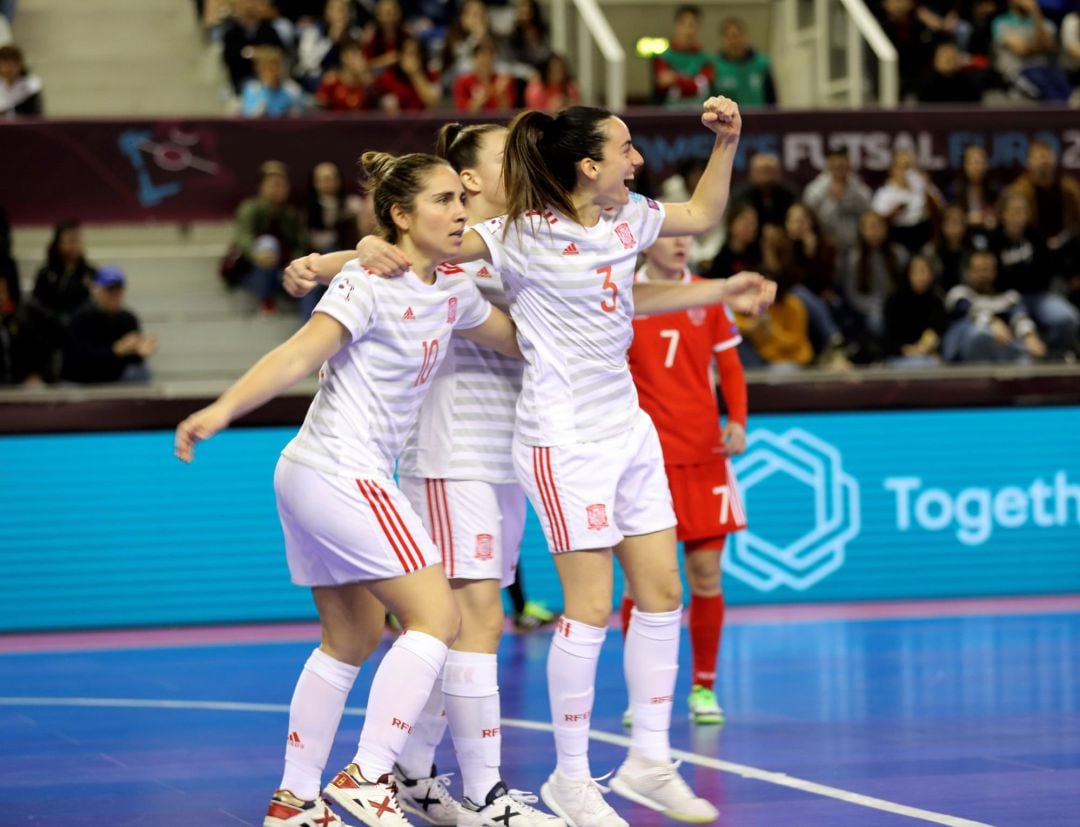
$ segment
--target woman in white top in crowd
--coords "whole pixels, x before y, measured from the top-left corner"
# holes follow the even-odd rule
[[[309,823],[342,824],[320,795],[321,778],[347,698],[361,663],[371,654],[381,635],[385,605],[397,615],[405,631],[378,665],[355,758],[322,792],[327,800],[362,823],[384,827],[407,824],[397,802],[392,769],[441,672],[449,646],[458,635],[460,616],[438,554],[420,519],[393,481],[394,465],[455,331],[511,356],[520,356],[511,321],[482,298],[472,281],[457,270],[438,265],[458,252],[467,220],[460,177],[445,160],[420,153],[398,157],[366,152],[361,161],[373,179],[375,212],[385,238],[399,247],[413,264],[400,280],[371,279],[355,262],[347,265],[333,280],[308,322],[290,339],[269,353],[214,403],[188,417],[176,430],[176,456],[191,462],[194,446],[319,368],[320,388],[297,435],[284,450],[275,473],[275,488],[292,580],[311,587],[322,628],[322,642],[306,662],[291,703],[284,774],[264,821],[265,827],[295,827]]]

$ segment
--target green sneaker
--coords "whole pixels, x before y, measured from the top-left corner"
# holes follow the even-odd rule
[[[533,631],[551,623],[557,619],[557,614],[546,608],[543,604],[531,601],[527,601],[521,613],[515,616],[514,623],[517,630],[525,632]]]
[[[622,715],[622,726],[627,729],[632,729],[632,709],[628,706],[624,711]]]
[[[691,720],[696,724],[722,725],[725,721],[725,715],[718,703],[713,690],[700,685],[694,685],[688,700]]]

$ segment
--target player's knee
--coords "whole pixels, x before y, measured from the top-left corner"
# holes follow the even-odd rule
[[[450,647],[457,639],[461,630],[461,614],[453,600],[444,604],[427,606],[421,611],[416,613],[406,624],[406,630],[413,630],[423,632],[440,640]]]
[[[462,613],[461,631],[457,643],[467,645],[469,651],[481,651],[496,652],[503,631],[504,619],[502,608],[500,602],[481,610]]]
[[[651,580],[646,584],[637,583],[634,591],[636,604],[639,611],[654,613],[672,611],[681,606],[683,593],[681,582],[676,571],[673,575]]]

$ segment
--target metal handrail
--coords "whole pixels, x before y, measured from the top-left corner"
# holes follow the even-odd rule
[[[853,36],[852,28],[856,29],[861,36],[868,43],[878,59],[878,74],[879,82],[878,93],[879,103],[885,106],[895,107],[899,101],[899,81],[898,54],[895,47],[884,32],[879,22],[870,11],[863,0],[840,0],[848,15],[849,20],[847,56],[849,73],[861,87],[862,71],[862,49],[857,47],[858,39]]]
[[[626,54],[596,0],[572,0],[578,15],[577,40],[577,75],[584,100],[588,103],[594,103],[594,76],[593,43],[598,47],[607,65],[605,83],[605,106],[616,113],[626,108]],[[568,51],[567,0],[552,0],[552,41],[556,50],[565,55]]]

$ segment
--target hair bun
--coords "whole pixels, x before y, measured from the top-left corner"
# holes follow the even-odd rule
[[[370,151],[363,153],[360,159],[361,165],[373,184],[377,184],[391,174],[397,158],[385,152]]]

